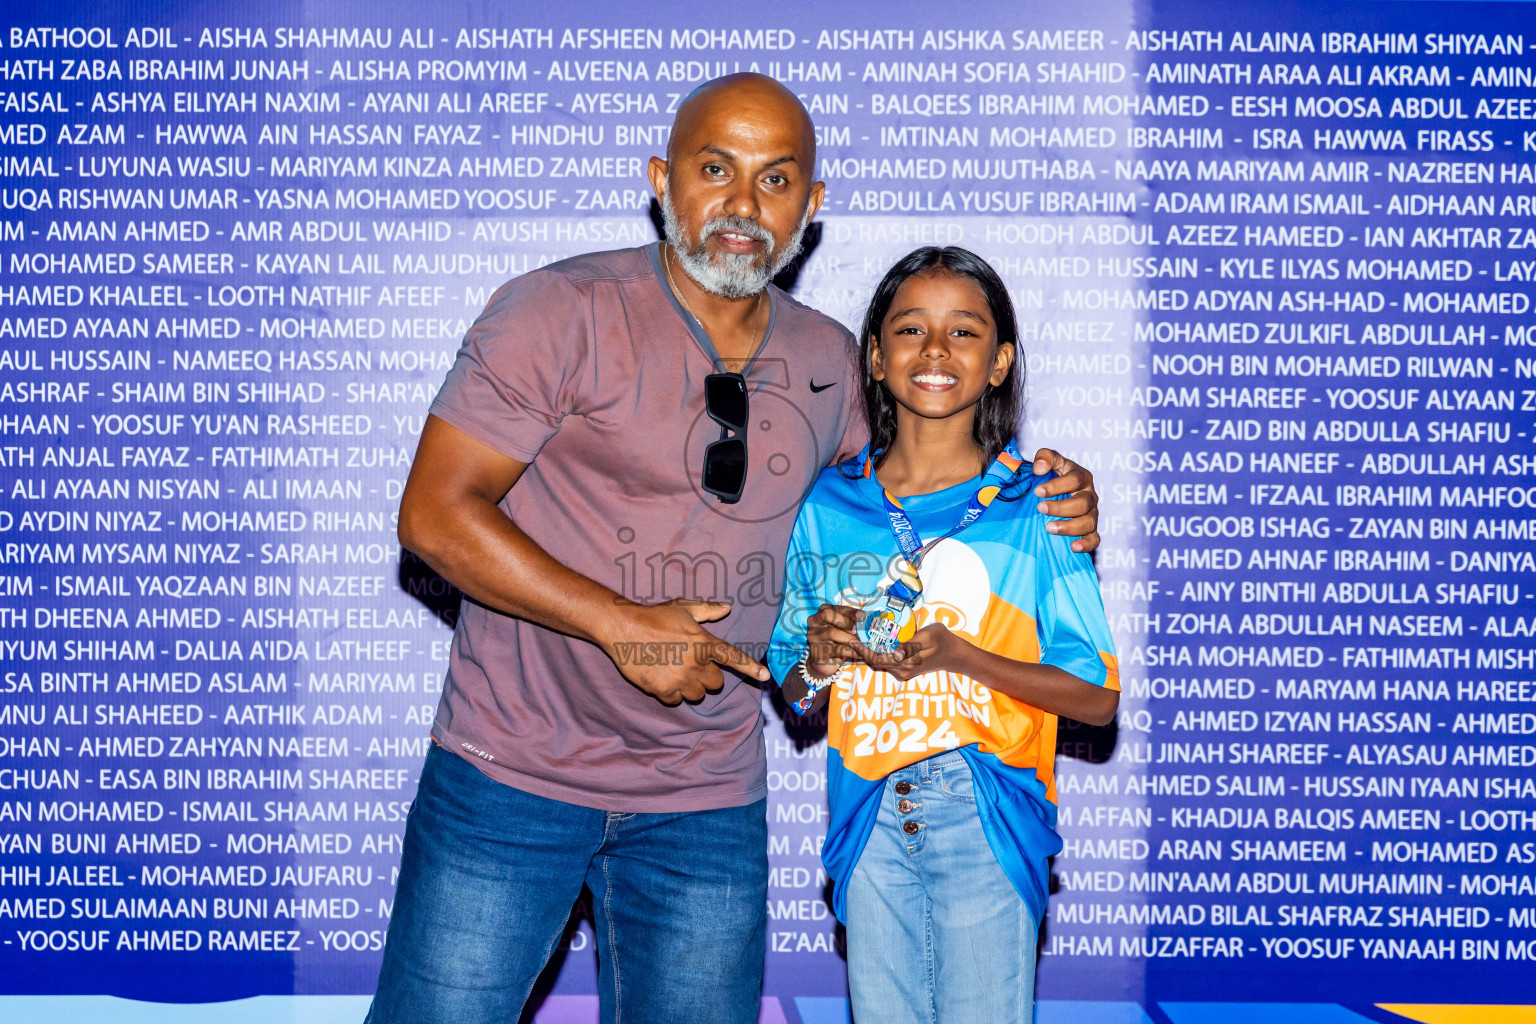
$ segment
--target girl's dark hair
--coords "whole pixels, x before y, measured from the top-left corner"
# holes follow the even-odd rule
[[[955,246],[924,246],[904,256],[887,273],[875,290],[863,322],[860,341],[860,381],[872,452],[881,452],[875,458],[877,466],[890,449],[896,434],[896,404],[885,384],[872,376],[869,357],[900,286],[912,276],[934,271],[967,277],[977,284],[987,301],[995,327],[997,344],[1013,346],[1015,355],[1008,379],[998,386],[989,386],[977,405],[972,435],[985,452],[985,461],[991,463],[1014,437],[1021,415],[1022,355],[1019,351],[1015,313],[1006,287],[992,266],[971,251]]]

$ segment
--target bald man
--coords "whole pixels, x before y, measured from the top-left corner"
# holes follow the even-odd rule
[[[704,85],[679,107],[665,160],[652,158],[648,176],[664,212],[665,243],[578,257],[527,274],[499,288],[469,333],[428,417],[401,504],[400,541],[465,593],[428,755],[411,815],[371,1024],[515,1022],[556,946],[583,884],[593,892],[603,1022],[756,1022],[764,958],[767,863],[766,790],[759,661],[781,598],[780,564],[799,505],[821,467],[861,446],[853,341],[843,327],[769,284],[794,257],[825,192],[814,176],[815,132],[799,100],[773,79],[739,74]],[[1041,452],[1057,472],[1062,531],[1097,545],[1091,477],[1053,453]]]

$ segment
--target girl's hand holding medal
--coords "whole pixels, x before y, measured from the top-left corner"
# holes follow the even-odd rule
[[[933,622],[916,631],[912,637],[887,654],[873,650],[859,638],[859,625],[867,616],[861,609],[841,605],[823,604],[809,620],[807,635],[810,651],[806,663],[811,675],[820,678],[832,676],[850,662],[858,661],[905,681],[923,673],[953,668],[965,649],[974,646],[962,637],[950,631],[943,623]]]
[[[955,670],[966,649],[974,647],[967,640],[951,631],[942,622],[932,622],[916,631],[910,640],[900,644],[893,653],[880,653],[858,644],[858,659],[872,668],[886,672],[903,682],[925,673],[944,670]]]
[[[858,624],[865,614],[859,609],[842,605],[822,604],[808,622],[807,637],[809,648],[806,665],[810,675],[819,678],[831,676],[852,661],[863,660],[860,652],[864,649],[857,636]]]

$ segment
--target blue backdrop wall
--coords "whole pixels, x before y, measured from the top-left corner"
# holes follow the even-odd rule
[[[1536,599],[1536,316],[1536,32],[1525,4],[1157,2],[719,5],[300,3],[8,4],[0,31],[0,1000],[6,1020],[360,1020],[391,909],[400,835],[441,684],[458,595],[395,542],[395,508],[425,411],[467,326],[500,281],[570,255],[654,240],[644,160],[662,151],[676,102],[699,82],[738,69],[764,70],[799,91],[816,122],[828,198],[794,294],[849,324],[891,260],[920,243],[960,243],[992,259],[1014,291],[1031,380],[1024,442],[1054,445],[1094,468],[1105,503],[1099,569],[1121,657],[1125,696],[1116,727],[1064,729],[1059,767],[1064,838],[1039,969],[1043,1021],[1514,1020],[1518,1011],[1447,1006],[1536,1003]],[[770,953],[765,1021],[845,1020],[844,969],[817,857],[826,821],[823,744],[765,698],[771,773]],[[596,1020],[591,934],[578,907],[537,1020]]]

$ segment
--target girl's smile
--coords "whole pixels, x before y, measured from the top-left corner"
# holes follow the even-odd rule
[[[898,407],[898,421],[911,417],[933,420],[958,416],[966,420],[962,430],[968,435],[975,405],[990,386],[1006,380],[1013,360],[1013,345],[998,345],[996,328],[986,296],[972,278],[942,271],[931,271],[914,275],[902,283],[881,326],[879,342],[871,350],[872,376],[885,382]]]
[[[958,379],[951,375],[937,370],[933,370],[911,375],[911,380],[926,391],[937,392],[947,391],[959,383]]]

